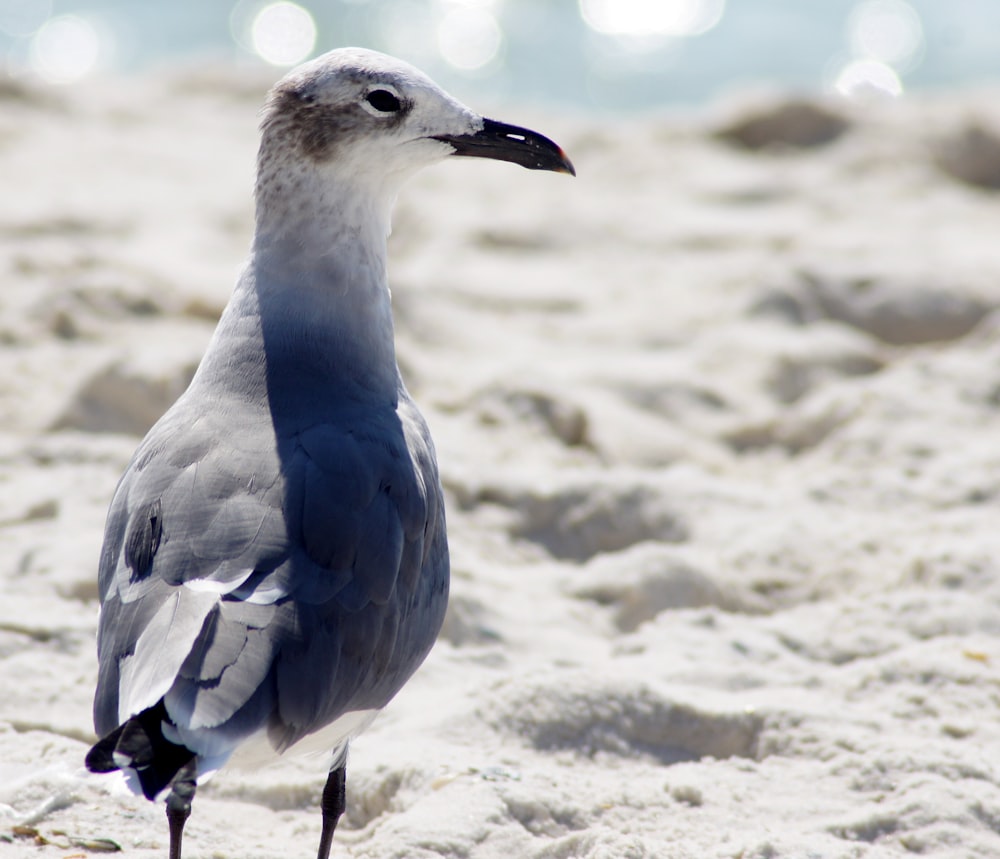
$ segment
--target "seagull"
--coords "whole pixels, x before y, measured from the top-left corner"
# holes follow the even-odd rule
[[[181,859],[182,836],[198,783],[232,760],[256,761],[283,752],[327,750],[331,766],[321,799],[322,829],[317,859],[327,859],[345,801],[347,745],[395,695],[423,661],[439,633],[448,600],[449,564],[443,497],[430,431],[403,384],[396,360],[386,263],[391,211],[399,188],[416,170],[450,156],[480,157],[575,175],[571,161],[553,141],[531,130],[484,118],[450,96],[416,68],[378,52],[349,47],[332,51],[294,69],[273,87],[263,110],[255,189],[256,217],[251,251],[191,385],[145,436],[119,482],[108,514],[99,568],[98,680],[93,707],[97,741],[85,758],[92,773],[121,772],[134,792],[166,803],[170,859]]]

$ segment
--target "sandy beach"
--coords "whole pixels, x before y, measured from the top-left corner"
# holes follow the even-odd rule
[[[447,497],[453,564],[452,598],[444,631],[429,660],[350,752],[348,807],[332,855],[376,859],[866,859],[1000,856],[1000,129],[998,92],[967,90],[861,104],[750,92],[684,115],[596,120],[478,104],[474,107],[558,139],[577,165],[578,179],[469,160],[446,162],[418,176],[399,198],[389,250],[400,367],[434,434]],[[189,382],[250,245],[257,111],[274,73],[175,70],[60,89],[0,80],[0,831],[0,856],[78,859],[114,848],[135,859],[166,855],[164,810],[83,771],[96,673],[97,565],[107,504],[138,439]],[[295,757],[258,772],[226,771],[200,789],[184,842],[186,859],[313,856],[320,828],[321,763]]]

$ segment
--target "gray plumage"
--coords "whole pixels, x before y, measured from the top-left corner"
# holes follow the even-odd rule
[[[401,381],[395,357],[385,255],[390,213],[399,185],[417,169],[451,154],[498,158],[534,168],[573,172],[556,144],[528,130],[482,119],[406,64],[369,51],[344,48],[302,66],[276,85],[265,108],[257,169],[255,234],[252,251],[192,384],[142,441],[117,488],[109,513],[100,565],[99,677],[93,713],[100,740],[88,754],[87,766],[99,773],[121,768],[148,798],[167,795],[172,857],[179,857],[181,835],[198,779],[220,767],[246,741],[255,737],[280,754],[319,730],[335,761],[323,800],[324,827],[319,856],[324,857],[344,801],[345,744],[389,701],[421,663],[435,640],[446,609],[449,569],[442,492],[430,433]]]
[[[345,712],[382,708],[424,658],[441,626],[448,590],[448,561],[441,491],[427,427],[402,390],[399,403],[343,400],[336,390],[315,390],[316,403],[307,416],[281,417],[197,383],[154,428],[137,452],[116,493],[108,522],[100,575],[102,606],[99,643],[101,669],[94,718],[99,735],[108,733],[121,722],[119,686],[124,678],[131,696],[126,715],[151,706],[164,695],[168,712],[182,728],[178,736],[212,755],[220,745],[234,744],[263,727],[278,752]],[[198,731],[219,735],[211,745],[185,736]],[[211,403],[210,411],[190,407],[192,400]]]

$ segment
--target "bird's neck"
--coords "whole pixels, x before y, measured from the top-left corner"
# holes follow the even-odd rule
[[[396,194],[383,183],[371,181],[345,167],[337,170],[312,164],[272,163],[262,157],[259,163],[255,194],[256,204],[254,254],[300,260],[311,267],[335,256],[343,257],[351,253],[367,256],[377,251],[384,262],[385,241],[390,229],[391,211]]]
[[[220,335],[215,340],[232,353],[206,356],[206,363],[240,364],[243,377],[254,375],[256,396],[265,398],[273,410],[313,409],[317,400],[366,397],[395,403],[399,388],[389,291],[386,276],[386,239],[391,205],[374,195],[328,182],[310,187],[258,187],[257,227],[251,256],[220,323]]]

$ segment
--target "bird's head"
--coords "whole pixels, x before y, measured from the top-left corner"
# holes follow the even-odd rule
[[[369,185],[391,197],[406,178],[420,168],[451,155],[482,157],[512,162],[528,168],[575,174],[571,162],[554,142],[534,131],[486,119],[451,97],[420,71],[400,60],[367,49],[347,48],[334,50],[296,68],[273,87],[263,113],[259,181],[280,182],[289,178],[288,173],[307,173],[320,182],[325,176],[357,186]]]

